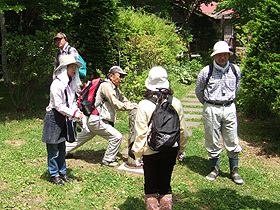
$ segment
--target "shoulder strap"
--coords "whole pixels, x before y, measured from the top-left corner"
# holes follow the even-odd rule
[[[212,76],[213,72],[213,64],[210,64],[209,66],[209,70],[208,75],[205,81],[206,86],[207,85],[211,76]],[[236,85],[237,83],[237,76],[238,78],[237,73],[236,69],[232,63],[229,64],[236,78]]]
[[[157,109],[159,109],[159,108],[162,104],[161,102],[157,104],[156,99],[155,97],[151,97],[146,100],[148,100],[154,103],[155,105],[156,103],[156,107],[152,114],[148,124],[148,128],[149,127],[154,117],[154,115]],[[168,95],[167,98],[167,102],[171,104],[172,102],[173,97],[172,95]]]
[[[212,76],[213,72],[213,63],[209,65],[209,70],[208,75],[205,81],[206,87],[208,83],[211,76]]]
[[[68,49],[67,54],[70,54],[70,49],[73,47],[69,45],[67,46],[69,46]]]
[[[238,77],[236,69],[232,63],[229,64],[233,72],[237,79],[237,77]]]
[[[66,88],[64,91],[66,98],[66,105],[69,109],[69,105],[67,93]]]
[[[166,96],[168,97],[167,102],[168,100],[168,103],[172,104],[172,102],[173,96],[171,95]]]

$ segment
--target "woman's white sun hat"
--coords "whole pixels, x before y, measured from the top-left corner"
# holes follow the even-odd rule
[[[229,50],[229,46],[227,42],[223,41],[219,41],[214,45],[213,49],[213,53],[211,55],[212,57],[217,54],[222,53],[230,53],[231,55],[234,53]]]
[[[53,74],[56,75],[58,75],[59,70],[66,66],[68,66],[70,64],[76,64],[78,69],[83,65],[80,61],[75,59],[73,55],[69,54],[71,55],[63,55],[59,56],[59,61],[60,65],[55,69]]]
[[[148,77],[145,82],[145,87],[146,85],[147,89],[154,91],[158,91],[160,89],[169,89],[170,85],[169,84],[168,78],[168,74],[166,70],[164,68],[157,66],[155,67],[153,67],[150,71]]]

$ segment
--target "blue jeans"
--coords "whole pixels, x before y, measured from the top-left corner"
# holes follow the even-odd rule
[[[56,176],[60,174],[66,174],[66,170],[65,153],[66,155],[65,148],[65,142],[61,142],[63,143],[55,144],[46,144],[47,148],[48,158],[48,169],[51,177]]]

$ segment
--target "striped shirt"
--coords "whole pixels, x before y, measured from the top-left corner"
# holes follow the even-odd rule
[[[70,54],[73,55],[76,61],[79,60],[79,56],[78,52],[74,47],[70,46],[68,42],[66,42],[62,51],[61,49],[56,53],[54,65],[54,70],[60,65],[59,60],[59,56],[62,55],[66,55]]]
[[[235,98],[240,86],[241,76],[241,72],[239,66],[233,64],[236,70],[237,74],[237,79],[233,71],[230,66],[224,73],[220,70],[219,70],[214,67],[212,76],[210,78],[208,84],[206,84],[206,78],[208,77],[209,69],[209,65],[203,68],[199,74],[198,77],[197,84],[195,89],[195,93],[199,101],[203,104],[207,101],[220,102],[224,102],[233,101]]]

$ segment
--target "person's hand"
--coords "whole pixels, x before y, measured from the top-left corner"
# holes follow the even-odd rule
[[[142,159],[138,158],[135,160],[135,162],[137,167],[143,166],[144,165]]]
[[[138,108],[138,104],[136,103],[132,103],[131,106],[131,110],[136,109]]]
[[[177,158],[177,159],[179,162],[183,161],[184,155],[185,157],[185,152],[181,153],[178,153]]]
[[[84,119],[83,118],[83,113],[80,111],[78,111],[76,112],[74,117],[80,120]]]

